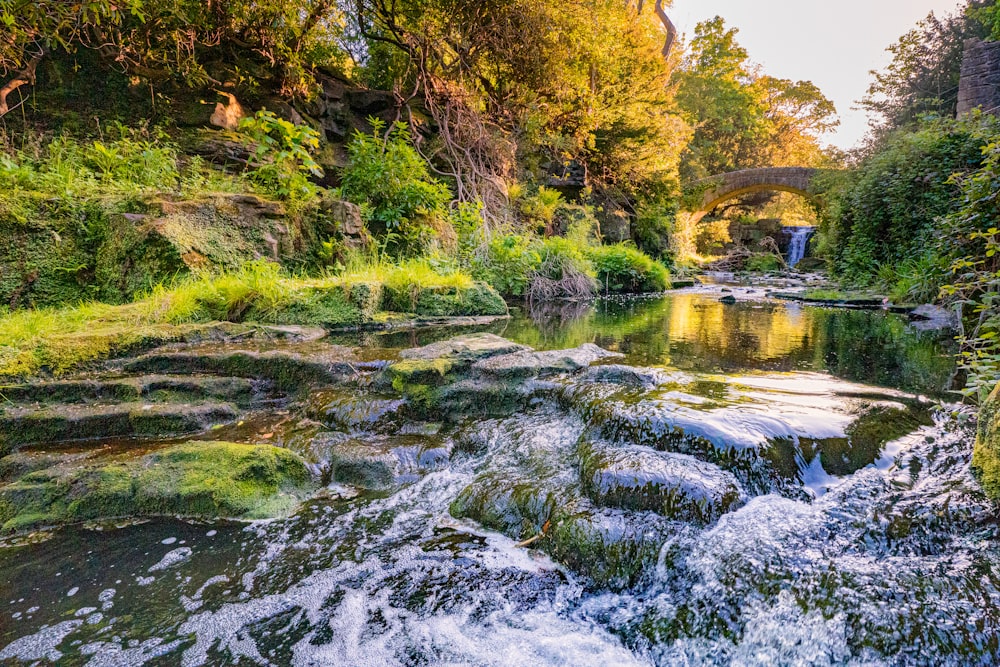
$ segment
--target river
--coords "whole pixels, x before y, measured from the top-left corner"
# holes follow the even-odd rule
[[[0,551],[0,660],[68,665],[888,665],[995,664],[1000,654],[1000,545],[992,509],[968,471],[972,433],[970,412],[953,404],[956,379],[946,336],[915,331],[901,315],[817,308],[768,299],[763,288],[715,287],[679,291],[663,298],[546,305],[487,328],[492,332],[544,351],[591,343],[626,356],[615,363],[640,367],[653,382],[627,400],[601,393],[594,404],[649,420],[658,416],[734,448],[766,449],[771,478],[740,477],[740,501],[709,521],[662,522],[650,512],[599,509],[594,516],[653,545],[653,559],[627,576],[596,577],[591,563],[575,562],[557,549],[526,546],[469,518],[455,518],[455,499],[484,479],[523,477],[525,484],[552,485],[555,502],[580,502],[574,451],[592,427],[585,413],[557,401],[537,401],[516,414],[486,414],[441,427],[393,425],[389,431],[361,418],[346,430],[362,438],[429,438],[451,455],[410,471],[384,491],[360,491],[335,482],[290,519],[246,524],[159,520],[122,525],[73,526],[30,539],[7,539]],[[371,359],[395,358],[399,351],[465,332],[439,330],[336,337],[336,342],[365,346]],[[594,387],[572,377],[561,382],[566,395],[589,396]],[[906,427],[885,437],[871,435],[891,416]],[[721,289],[731,289],[737,304],[720,303]]]

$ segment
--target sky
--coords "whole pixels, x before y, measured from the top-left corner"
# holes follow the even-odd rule
[[[697,22],[719,15],[726,19],[727,24],[740,30],[738,40],[749,52],[751,59],[762,66],[767,75],[794,80],[811,80],[835,103],[841,119],[841,127],[824,138],[826,142],[847,150],[857,144],[867,131],[868,123],[865,112],[855,108],[871,82],[870,70],[883,68],[891,60],[885,49],[931,11],[940,14],[953,12],[960,3],[956,0],[674,0],[670,14],[679,31],[691,37]]]

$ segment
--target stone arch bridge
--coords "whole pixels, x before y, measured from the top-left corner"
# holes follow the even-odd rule
[[[685,189],[688,193],[685,207],[695,223],[721,204],[740,196],[757,192],[770,191],[790,192],[811,199],[815,199],[823,194],[824,187],[816,181],[818,176],[829,170],[801,167],[778,167],[749,169],[724,174],[689,184]]]

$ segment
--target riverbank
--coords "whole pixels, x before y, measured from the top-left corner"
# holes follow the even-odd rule
[[[244,337],[276,331],[267,325],[320,326],[327,330],[399,326],[422,318],[507,316],[507,305],[495,290],[461,272],[437,273],[420,261],[393,266],[376,266],[325,278],[291,278],[272,262],[257,262],[231,274],[201,276],[184,281],[174,288],[157,288],[148,297],[127,305],[92,303],[70,308],[16,311],[0,319],[0,380],[46,374],[57,376],[88,363],[169,343]]]

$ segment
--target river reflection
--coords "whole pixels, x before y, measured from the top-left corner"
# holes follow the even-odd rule
[[[652,300],[599,301],[595,304],[546,304],[542,308],[522,309],[497,333],[540,349],[563,349],[589,342],[626,354],[629,364],[669,367],[699,373],[791,372],[798,371],[826,372],[848,380],[940,396],[954,387],[955,371],[950,343],[946,337],[913,330],[903,316],[882,312],[830,309],[764,299],[762,292],[747,295],[751,298],[729,305],[719,302],[720,292],[691,290]]]

